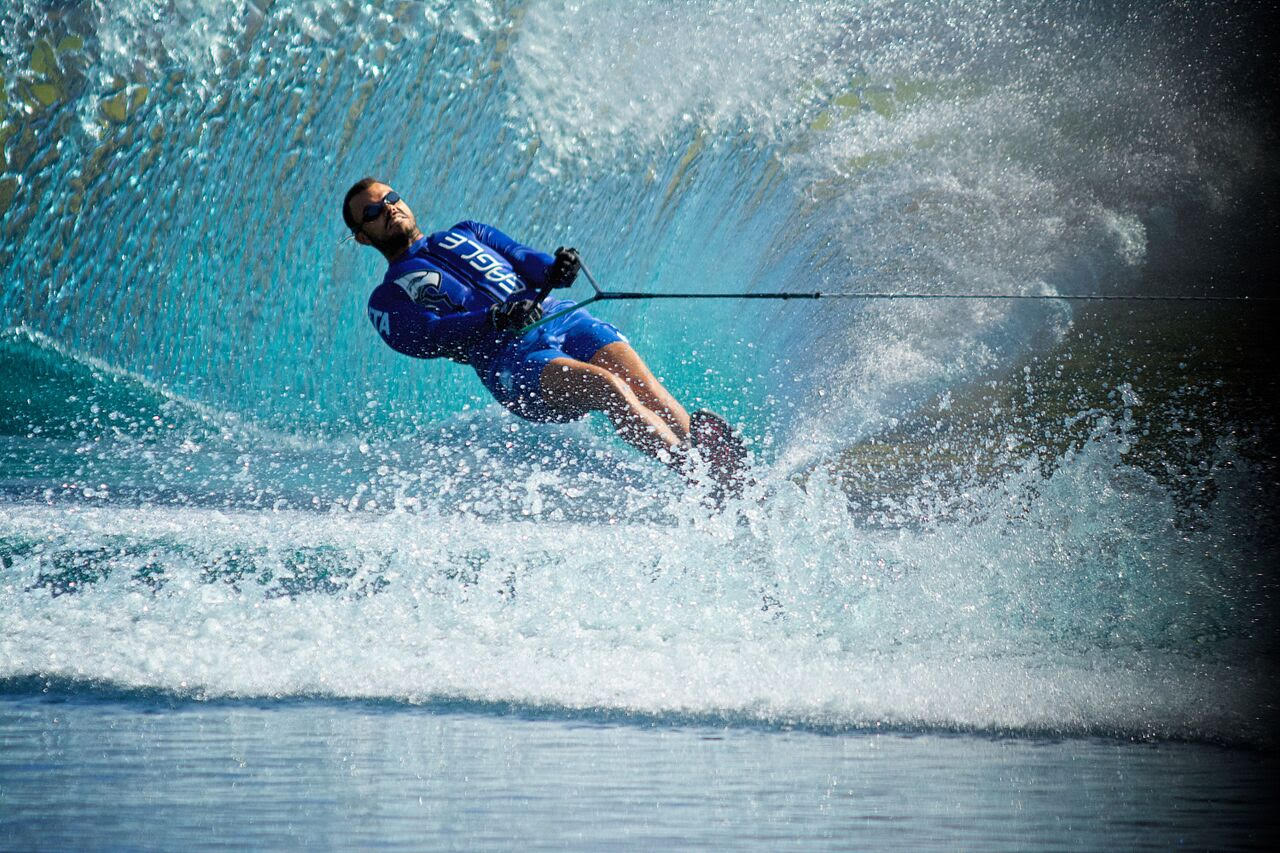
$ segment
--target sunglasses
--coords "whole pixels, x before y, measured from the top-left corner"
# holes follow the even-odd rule
[[[401,196],[393,190],[386,194],[381,201],[369,204],[364,207],[362,216],[362,220],[365,224],[371,222],[380,216],[387,205],[393,205],[401,201]]]

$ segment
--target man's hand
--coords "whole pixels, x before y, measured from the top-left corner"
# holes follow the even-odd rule
[[[488,308],[488,322],[493,329],[500,331],[517,330],[537,321],[542,317],[542,307],[532,300],[521,300],[496,304]]]
[[[556,249],[552,265],[548,268],[546,281],[552,288],[565,288],[572,285],[579,271],[581,265],[578,252],[573,248],[560,247]]]

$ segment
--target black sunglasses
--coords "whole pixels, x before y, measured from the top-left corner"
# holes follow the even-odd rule
[[[378,218],[382,213],[387,204],[393,205],[401,201],[401,196],[393,190],[386,194],[381,201],[366,205],[363,210],[363,222],[368,223]]]

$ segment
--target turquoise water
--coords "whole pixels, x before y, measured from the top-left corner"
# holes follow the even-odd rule
[[[1221,417],[1212,440],[1171,425],[1184,448],[1161,464],[1134,464],[1135,408],[1152,404],[1143,373],[1105,378],[1113,408],[1064,413],[1064,430],[1088,426],[1066,452],[1049,436],[999,436],[1008,447],[1044,442],[1043,452],[959,484],[920,461],[914,487],[870,507],[851,500],[826,472],[845,450],[996,367],[1077,332],[1064,302],[608,303],[603,309],[688,406],[711,405],[745,428],[759,481],[721,515],[593,422],[530,427],[495,407],[466,368],[398,357],[377,341],[363,309],[381,262],[343,237],[337,201],[351,181],[370,171],[392,182],[428,226],[482,218],[537,246],[577,245],[603,284],[614,289],[1257,294],[1276,160],[1249,7],[1225,2],[1190,10],[1026,3],[860,3],[256,2],[11,2],[1,8],[0,214],[0,823],[14,847],[110,847],[139,843],[134,818],[157,808],[154,845],[302,846],[347,828],[360,846],[741,846],[1250,846],[1266,814],[1260,779],[1273,768],[1275,474],[1266,423]],[[1189,365],[1186,399],[1216,395]],[[216,823],[227,808],[252,818]]]

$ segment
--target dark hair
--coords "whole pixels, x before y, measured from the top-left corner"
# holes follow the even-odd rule
[[[352,214],[349,209],[349,202],[356,195],[376,183],[382,183],[377,179],[367,176],[362,178],[349,188],[344,197],[342,205],[342,216],[347,227],[353,232],[358,232],[360,228],[360,223]]]

